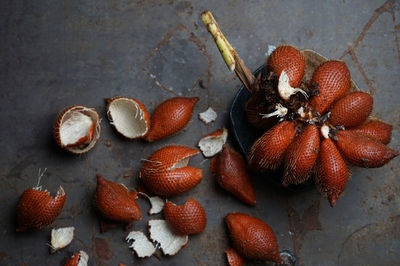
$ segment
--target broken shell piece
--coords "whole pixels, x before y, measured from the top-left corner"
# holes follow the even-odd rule
[[[215,155],[221,151],[223,147],[227,140],[228,134],[228,132],[226,128],[222,128],[200,139],[198,145],[200,149],[205,157],[211,157]]]
[[[52,229],[51,234],[51,244],[50,242],[51,253],[53,253],[57,251],[66,247],[66,246],[70,244],[73,239],[74,232],[75,228],[73,227],[63,227],[65,228]]]
[[[70,260],[69,259],[65,265],[66,266],[87,266],[89,258],[88,254],[85,251],[81,250],[80,249],[79,253],[75,253]]]
[[[140,102],[135,99],[127,97],[115,97],[107,100],[107,115],[111,123],[120,134],[127,138],[132,139],[140,138],[146,136],[149,130],[150,126],[150,116],[145,106]]]
[[[187,244],[188,240],[188,235],[184,236],[175,234],[165,220],[150,220],[148,223],[149,226],[150,238],[157,243],[158,243],[164,255],[168,255],[172,256],[178,253],[181,249],[183,247]]]
[[[60,186],[57,192],[57,196],[53,198],[47,190],[42,191],[40,187],[31,188],[24,191],[19,200],[16,213],[17,213],[18,228],[15,231],[20,232],[36,229],[42,229],[47,226],[53,223],[56,218],[58,217],[62,210],[65,203],[66,198],[66,194],[63,188]]]
[[[129,241],[133,240],[133,243],[128,247],[132,249],[133,249],[137,256],[140,258],[150,257],[155,251],[156,249],[151,241],[145,236],[143,232],[139,231],[131,231],[126,238],[126,239],[129,244]]]
[[[199,113],[199,118],[203,123],[208,124],[216,120],[217,116],[217,114],[210,106],[205,112]]]
[[[138,192],[139,195],[143,195],[145,197],[150,201],[151,207],[148,212],[149,215],[157,214],[161,212],[163,210],[165,203],[163,199],[157,196],[153,196],[151,197],[146,194],[142,192]]]
[[[83,106],[73,106],[65,109],[58,117],[54,125],[53,134],[58,145],[62,148],[67,150],[72,153],[79,154],[87,152],[93,148],[99,139],[101,133],[100,120],[99,115],[94,109]]]

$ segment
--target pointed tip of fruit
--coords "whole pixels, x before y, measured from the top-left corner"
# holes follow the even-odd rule
[[[97,183],[103,183],[105,179],[104,178],[101,174],[97,173],[99,174],[96,174]]]
[[[338,198],[339,197],[335,194],[331,194],[328,196],[328,200],[332,208],[333,207],[336,205]]]
[[[196,103],[201,99],[199,97],[193,97],[189,99],[194,103]]]

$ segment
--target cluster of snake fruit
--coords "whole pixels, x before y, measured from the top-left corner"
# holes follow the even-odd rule
[[[349,179],[349,170],[347,164],[368,168],[382,167],[400,153],[386,146],[391,140],[392,125],[371,117],[373,99],[370,94],[358,90],[352,81],[349,69],[343,61],[328,60],[310,49],[301,51],[290,45],[279,45],[269,56],[263,70],[256,78],[227,40],[210,12],[203,12],[202,18],[229,69],[236,74],[243,84],[252,95],[246,105],[246,113],[249,122],[265,132],[252,146],[247,158],[250,168],[256,172],[282,172],[282,186],[303,184],[313,176],[316,185],[320,192],[326,196],[333,207],[344,190]]]
[[[304,75],[306,68],[306,60],[302,52],[290,45],[283,45],[277,47],[268,58],[265,72],[258,77],[253,88],[253,95],[247,104],[246,110],[249,121],[256,126],[267,130],[252,146],[248,156],[250,168],[258,172],[275,171],[281,168],[283,172],[282,181],[283,186],[302,184],[312,176],[319,191],[326,196],[333,207],[344,190],[349,178],[349,171],[347,163],[360,167],[371,168],[381,167],[400,153],[386,146],[390,142],[392,126],[375,118],[370,117],[373,105],[373,99],[369,93],[354,90],[349,70],[344,62],[335,60],[328,60],[319,65],[312,74],[310,80],[304,80]]]

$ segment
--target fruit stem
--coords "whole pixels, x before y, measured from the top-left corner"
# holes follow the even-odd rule
[[[208,30],[212,36],[226,64],[230,71],[235,73],[245,86],[251,93],[255,93],[258,89],[256,83],[256,79],[250,70],[236,52],[227,40],[220,29],[215,19],[210,11],[204,11],[201,16],[204,23]]]

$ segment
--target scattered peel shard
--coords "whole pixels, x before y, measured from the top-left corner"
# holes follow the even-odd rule
[[[400,154],[386,146],[390,141],[392,126],[388,124],[370,117],[374,100],[368,93],[359,91],[352,81],[349,69],[343,61],[329,60],[310,50],[301,51],[290,45],[279,45],[269,56],[264,70],[256,79],[223,35],[210,11],[205,11],[202,15],[203,22],[214,39],[229,69],[234,71],[252,95],[246,106],[246,111],[249,122],[266,131],[253,145],[248,156],[249,165],[255,172],[267,172],[284,169],[283,185],[300,184],[313,176],[321,193],[327,196],[332,208],[344,190],[348,179],[348,163],[361,167],[381,167]]]

